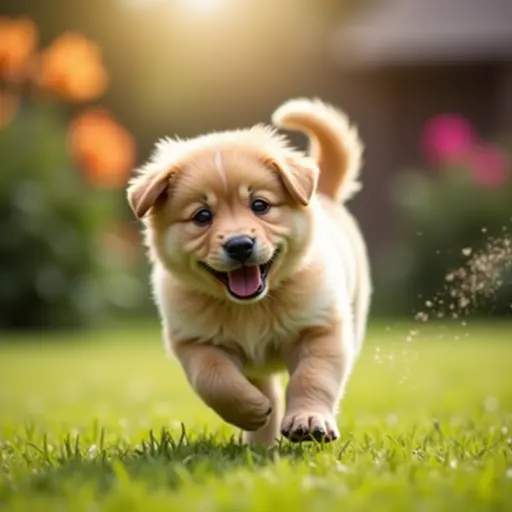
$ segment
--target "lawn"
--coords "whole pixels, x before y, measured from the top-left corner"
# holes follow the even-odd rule
[[[191,393],[176,363],[165,357],[157,328],[140,327],[77,335],[60,334],[25,337],[1,334],[0,352],[0,510],[34,511],[183,511],[350,510],[435,511],[512,510],[512,324],[419,327],[373,324],[364,352],[350,382],[339,419],[342,438],[332,445],[293,444],[284,441],[275,450],[249,449],[236,443],[236,430],[224,424]]]

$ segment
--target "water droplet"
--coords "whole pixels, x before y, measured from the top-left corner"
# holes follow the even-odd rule
[[[485,398],[484,403],[484,408],[485,408],[487,412],[494,412],[498,410],[499,408],[499,402],[497,398],[493,396],[489,396]]]
[[[397,424],[398,422],[398,417],[395,413],[391,413],[386,416],[386,422],[387,422],[389,426],[393,426]]]
[[[97,445],[94,444],[90,446],[87,452],[90,457],[95,457],[98,452],[99,451]]]

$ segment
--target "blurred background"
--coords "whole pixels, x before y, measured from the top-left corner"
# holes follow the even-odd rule
[[[413,318],[444,286],[447,274],[494,237],[506,242],[512,226],[512,4],[511,0],[140,0],[3,0],[0,9],[0,330],[90,328],[137,317],[157,320],[148,289],[148,274],[139,228],[125,202],[125,187],[133,168],[147,159],[155,141],[162,136],[190,137],[212,130],[232,129],[270,120],[271,113],[282,101],[297,96],[317,96],[344,109],[358,127],[366,146],[362,191],[349,203],[367,237],[375,281],[374,316]],[[512,308],[511,266],[505,242],[502,246],[500,284],[490,300],[478,302],[470,312],[476,316],[511,316]],[[294,142],[304,148],[305,138],[293,135]]]

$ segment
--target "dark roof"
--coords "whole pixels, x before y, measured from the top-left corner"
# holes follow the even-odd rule
[[[501,61],[512,62],[512,0],[374,0],[365,3],[365,8],[357,10],[352,17],[340,25],[334,36],[333,51],[336,61],[343,65],[374,66],[379,65],[457,61]]]

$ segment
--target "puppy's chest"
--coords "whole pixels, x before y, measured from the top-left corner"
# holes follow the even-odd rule
[[[233,312],[223,317],[219,315],[215,322],[206,322],[202,329],[205,340],[217,345],[225,346],[242,352],[246,359],[253,364],[266,364],[281,347],[285,344],[294,342],[302,329],[300,315],[295,315],[293,311],[287,312],[272,312],[266,311],[262,308],[251,308],[252,311]]]
[[[253,314],[242,317],[234,318],[227,322],[219,322],[215,335],[212,339],[212,343],[228,347],[242,352],[248,362],[258,365],[264,365],[276,357],[279,350],[283,345],[294,341],[299,335],[292,326],[297,324],[292,317],[284,318],[269,317],[262,314]]]
[[[259,366],[272,365],[279,357],[279,353],[283,347],[296,341],[303,329],[316,324],[323,324],[327,319],[327,314],[321,311],[312,310],[309,304],[289,308],[270,303],[258,303],[248,306],[235,305],[222,308],[208,305],[193,314],[194,319],[187,322],[181,320],[179,330],[181,336],[185,336],[196,339],[200,342],[213,344],[227,347],[242,353],[249,364]]]

